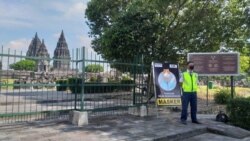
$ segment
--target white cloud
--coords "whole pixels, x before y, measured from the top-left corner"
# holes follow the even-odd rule
[[[23,38],[21,39],[13,40],[6,44],[8,45],[4,46],[7,48],[10,48],[10,50],[17,50],[22,51],[20,50],[25,51],[23,50],[27,51],[27,49],[31,41],[32,40],[28,39]]]
[[[0,0],[0,36],[1,42],[3,42],[4,48],[11,48],[11,50],[28,50],[28,46],[30,42],[32,34],[30,36],[30,33],[38,32],[45,39],[47,48],[51,52],[53,52],[54,48],[59,37],[62,29],[65,31],[65,35],[70,49],[77,47],[84,46],[92,50],[91,47],[91,38],[88,37],[87,33],[89,29],[85,23],[84,14],[87,7],[87,3],[89,0],[38,0],[20,0],[16,1],[8,0]],[[17,37],[24,37],[21,39],[15,38]],[[14,35],[13,31],[17,31]],[[2,33],[3,30],[6,33]]]
[[[92,39],[87,36],[78,36],[78,38],[80,42],[81,45],[86,47],[87,48],[92,49],[91,46],[91,41]]]
[[[0,22],[0,26],[7,27],[30,27],[33,25],[31,21],[32,21],[37,18],[38,11],[33,7],[29,5],[21,3],[21,2],[17,4],[13,3],[9,2],[11,1],[6,1],[4,2],[0,2],[0,18],[1,18]]]
[[[78,23],[84,20],[85,11],[87,7],[87,2],[88,0],[83,1],[81,0],[52,0],[54,1],[48,0],[42,0],[44,1],[36,0],[32,0],[28,1],[20,1],[14,2],[10,1],[0,2],[0,20],[0,28],[3,27],[8,27],[12,28],[21,27],[28,27],[28,28],[32,26],[36,28],[43,27],[47,26],[47,28],[55,24],[59,24],[64,25],[69,24],[73,22],[77,22]]]
[[[0,26],[3,27],[31,27],[34,25],[32,23],[25,21],[18,20],[14,19],[1,19],[0,22]]]
[[[57,32],[59,33],[54,33],[53,36],[55,39],[59,39],[61,32]]]
[[[66,10],[68,6],[68,3],[62,2],[64,3],[55,1],[50,1],[50,3],[45,6],[48,7],[51,9],[53,8],[55,11],[63,13],[65,12],[65,8]]]
[[[87,7],[87,5],[82,2],[76,2],[78,3],[73,3],[65,12],[65,14],[64,14],[66,18],[69,18],[80,17],[84,18],[84,14]]]
[[[85,11],[87,7],[87,3],[86,1],[84,2],[81,0],[75,0],[59,1],[61,2],[54,0],[56,1],[49,1],[49,3],[45,3],[44,6],[53,11],[58,12],[59,15],[63,17],[58,17],[59,19],[62,18],[66,20],[75,20],[75,19],[80,17],[84,18]]]
[[[92,39],[90,37],[86,36],[78,36],[78,38],[80,42],[81,46],[87,47],[85,48],[85,53],[88,54],[86,57],[90,57],[90,58],[87,59],[94,59],[92,58],[91,57],[93,55],[98,55],[94,57],[98,57],[97,58],[102,60],[104,59],[100,56],[102,55],[97,54],[91,46],[91,43]]]

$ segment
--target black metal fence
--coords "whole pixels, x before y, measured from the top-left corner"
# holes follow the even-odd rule
[[[2,48],[0,52],[0,59],[2,63],[0,74],[0,123],[10,123],[59,118],[69,118],[69,112],[73,110],[88,111],[92,117],[92,115],[98,115],[99,113],[112,114],[117,114],[127,112],[127,109],[132,106],[138,106],[146,102],[146,97],[142,90],[145,86],[145,76],[143,63],[142,65],[137,62],[111,62],[103,60],[100,56],[84,48],[80,48],[72,51],[70,60],[66,59],[59,59],[39,57],[29,57],[22,53],[17,53],[17,51],[5,50]],[[31,60],[35,65],[31,68],[14,68],[13,65],[25,60]],[[60,63],[70,62],[70,67],[61,69],[54,69],[53,64],[54,60]],[[26,66],[28,64],[22,64]]]

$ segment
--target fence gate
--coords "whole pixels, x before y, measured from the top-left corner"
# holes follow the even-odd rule
[[[25,54],[21,52],[6,50],[2,48],[0,51],[1,71],[0,69],[0,124],[34,121],[38,120],[59,119],[57,118],[68,119],[70,110],[89,111],[91,117],[100,114],[118,114],[126,112],[130,106],[139,106],[145,103],[146,100],[145,95],[145,80],[146,80],[144,72],[145,67],[137,61],[132,62],[109,62],[104,60],[96,54],[83,48],[72,50],[71,54],[71,58],[62,58],[58,59],[54,58],[38,57],[29,57]],[[62,66],[61,69],[55,68],[55,64]]]
[[[72,61],[76,63],[76,67],[81,75],[77,78],[70,80],[69,78],[69,85],[71,92],[75,94],[77,98],[76,103],[76,110],[89,112],[90,117],[95,116],[101,115],[120,114],[127,113],[129,107],[139,106],[146,103],[146,77],[144,73],[145,69],[144,65],[139,63],[139,59],[135,59],[131,62],[112,62],[103,60],[99,55],[90,51],[85,48],[77,49],[76,57],[77,59]]]

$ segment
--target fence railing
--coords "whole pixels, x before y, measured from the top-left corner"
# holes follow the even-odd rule
[[[9,49],[6,51],[2,48],[0,52],[1,67],[0,74],[0,123],[8,123],[25,121],[40,120],[56,118],[69,118],[69,111],[74,110],[89,111],[90,113],[94,113],[112,111],[113,114],[122,110],[125,111],[132,106],[137,106],[145,103],[145,96],[143,93],[143,87],[145,87],[145,80],[144,65],[136,62],[113,62],[104,60],[98,55],[84,48],[73,50],[72,49],[71,60],[39,57],[28,57],[22,53],[18,53]],[[35,65],[33,69],[24,70],[28,68],[13,68],[13,64],[17,64],[23,60],[29,60],[33,61]],[[53,61],[64,63],[69,61],[69,68],[57,69],[53,69]]]

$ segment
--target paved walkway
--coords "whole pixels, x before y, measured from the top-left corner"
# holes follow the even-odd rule
[[[0,126],[0,140],[3,141],[73,141],[134,141],[138,140],[143,141],[152,141],[150,140],[161,141],[177,140],[188,141],[213,141],[217,140],[238,141],[236,140],[250,141],[250,132],[239,128],[214,121],[215,115],[197,115],[202,123],[201,125],[193,124],[189,120],[187,126],[179,123],[179,113],[173,112],[167,112],[165,113],[161,113],[157,116],[151,116],[143,118],[128,115],[112,116],[95,118],[90,120],[90,124],[86,126],[82,127],[77,127],[72,125],[66,121],[52,121],[31,123],[8,126]]]

